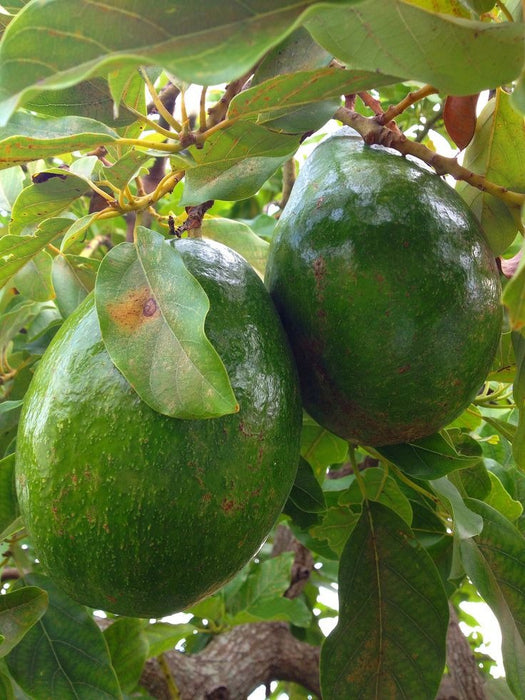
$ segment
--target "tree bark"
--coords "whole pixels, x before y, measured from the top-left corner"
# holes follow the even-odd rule
[[[319,679],[319,648],[297,640],[291,633],[287,624],[280,622],[262,622],[242,625],[232,628],[229,632],[219,635],[199,654],[187,655],[177,651],[167,652],[165,657],[181,700],[244,700],[257,686],[269,684],[273,680],[291,681],[300,684],[316,695],[320,696]],[[163,700],[173,700],[169,693],[167,680],[158,661],[154,659],[147,662],[141,683],[153,697]]]

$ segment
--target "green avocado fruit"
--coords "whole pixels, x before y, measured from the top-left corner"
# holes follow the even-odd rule
[[[491,366],[499,341],[502,319],[499,276],[495,261],[476,219],[458,194],[436,175],[389,150],[365,145],[345,128],[320,144],[310,155],[300,173],[271,242],[265,280],[291,342],[298,368],[304,407],[319,424],[341,437],[366,445],[385,445],[412,441],[435,432],[456,418],[476,396]]]
[[[299,459],[299,443],[302,412],[296,371],[286,336],[264,284],[244,259],[222,244],[186,239],[175,243],[187,266],[207,293],[211,304],[204,328],[226,366],[240,409],[236,414],[201,420],[179,420],[156,413],[143,402],[112,363],[101,338],[93,297],[89,296],[61,327],[39,364],[24,403],[17,440],[16,485],[22,515],[40,563],[60,587],[73,598],[92,607],[134,617],[158,617],[181,610],[218,589],[256,553],[278,517],[294,481]]]

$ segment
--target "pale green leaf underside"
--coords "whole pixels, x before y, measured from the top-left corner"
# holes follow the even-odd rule
[[[162,65],[181,80],[202,84],[217,84],[239,76],[254,64],[266,51],[285,37],[298,25],[301,15],[315,3],[310,0],[273,0],[224,3],[218,0],[211,0],[201,5],[196,13],[194,4],[179,0],[158,0],[154,3],[126,2],[119,0],[107,0],[103,3],[85,0],[43,0],[28,5],[7,27],[0,50],[0,114],[4,122],[17,106],[26,102],[42,91],[65,88],[93,76],[125,66],[144,64]]]
[[[306,26],[317,41],[335,56],[355,69],[362,69],[428,83],[448,94],[465,95],[508,83],[518,77],[522,69],[524,32],[523,25],[519,23],[486,23],[430,12],[401,0],[367,0],[350,7],[324,7],[310,11]]]

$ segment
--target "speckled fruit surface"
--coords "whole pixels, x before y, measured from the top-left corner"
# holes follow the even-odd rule
[[[344,129],[320,144],[305,163],[278,224],[270,250],[265,281],[282,318],[296,358],[305,408],[320,424],[341,437],[369,445],[383,445],[410,441],[433,433],[457,417],[476,396],[492,363],[501,331],[500,284],[494,258],[471,211],[455,191],[439,177],[400,156],[379,147],[368,147]]]
[[[294,481],[298,460],[301,408],[296,373],[285,334],[264,285],[247,263],[233,251],[219,244],[184,239],[176,243],[190,271],[200,282],[211,300],[205,331],[224,361],[241,410],[236,414],[201,420],[178,420],[158,414],[142,402],[112,363],[103,345],[92,297],[88,297],[59,331],[40,363],[26,397],[18,435],[16,473],[17,492],[24,521],[42,566],[69,595],[90,606],[130,616],[158,617],[182,609],[219,588],[247,562],[263,542],[281,510]]]

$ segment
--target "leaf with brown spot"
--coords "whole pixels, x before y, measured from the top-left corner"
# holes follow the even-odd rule
[[[204,324],[209,307],[208,297],[198,282],[187,269],[176,247],[169,245],[161,235],[143,227],[138,227],[136,244],[123,243],[110,250],[100,266],[95,287],[96,305],[103,339],[111,359],[140,397],[152,408],[162,414],[177,418],[192,419],[215,417],[237,411],[238,407],[224,364],[205,335]]]
[[[446,129],[450,137],[458,147],[462,150],[468,145],[474,136],[476,125],[476,108],[479,94],[464,96],[448,96],[446,99],[443,113],[443,117]]]
[[[438,572],[428,554],[417,541],[412,531],[401,517],[379,503],[365,502],[362,515],[350,536],[341,556],[339,574],[339,623],[324,643],[321,654],[321,687],[324,700],[362,698],[432,698],[436,694],[445,665],[448,610],[447,598]]]

